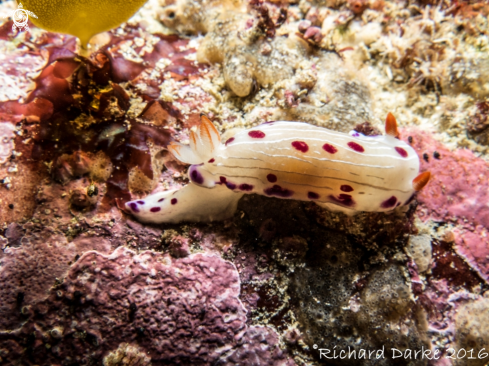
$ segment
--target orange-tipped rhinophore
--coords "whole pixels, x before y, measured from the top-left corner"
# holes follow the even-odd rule
[[[412,183],[413,185],[413,189],[417,191],[420,191],[429,181],[431,176],[430,172],[424,172],[420,174],[415,178],[414,178]]]
[[[385,130],[386,134],[392,136],[396,138],[399,138],[399,133],[397,127],[397,123],[396,119],[393,114],[389,112],[386,117]]]

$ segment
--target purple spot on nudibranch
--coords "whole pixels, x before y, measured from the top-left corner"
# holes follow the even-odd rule
[[[135,202],[139,203],[137,204],[143,205],[145,202],[141,200]]]
[[[404,149],[400,147],[395,147],[395,149],[399,154],[400,155],[404,158],[406,158],[408,155],[407,151]]]
[[[269,188],[263,190],[266,195],[272,196],[275,196],[284,198],[292,196],[294,192],[278,185],[275,185]]]
[[[132,210],[132,211],[136,212],[140,212],[139,208],[138,208],[136,203],[135,202],[131,202],[128,204],[129,206]]]
[[[335,195],[330,195],[329,198],[333,202],[339,204],[343,206],[351,207],[355,205],[355,201],[353,199],[351,195],[345,194],[339,194],[338,197],[333,196]]]
[[[344,192],[352,192],[354,190],[351,186],[347,185],[341,185],[340,190]]]
[[[157,202],[161,202],[164,201],[165,198],[162,198],[157,201]]]
[[[353,141],[347,143],[347,145],[352,149],[357,152],[363,153],[365,151],[363,146],[355,142],[351,142]]]
[[[272,183],[275,183],[277,180],[277,176],[274,174],[268,174],[267,176],[267,180]]]
[[[353,131],[351,134],[352,137],[359,137],[360,135],[361,134],[356,131]]]
[[[302,153],[306,153],[307,152],[309,148],[307,144],[308,143],[306,143],[302,141],[293,141],[291,144],[295,149],[301,151]]]
[[[236,184],[229,182],[227,182],[226,185],[227,188],[231,190],[234,190],[236,188]]]
[[[179,201],[175,198],[172,198],[171,200],[171,204],[174,205]]]
[[[266,121],[268,122],[264,122],[260,125],[267,124],[271,124],[275,122],[276,121]]]
[[[311,199],[319,199],[319,195],[317,193],[313,192],[308,192],[308,198]]]
[[[215,159],[213,158],[209,160],[208,163],[212,163],[215,162]]]
[[[158,212],[162,209],[159,207],[153,207],[149,210],[152,212]]]
[[[203,176],[201,174],[198,170],[197,166],[193,165],[190,167],[190,171],[189,174],[192,182],[194,182],[198,184],[203,184],[204,180]]]
[[[330,144],[326,143],[327,144],[324,144],[322,148],[327,152],[331,154],[335,154],[338,151],[337,148]]]
[[[239,186],[239,189],[243,191],[251,191],[253,189],[253,185],[251,185],[244,183]]]
[[[220,181],[221,184],[225,184],[227,181],[226,177],[222,176],[219,177]]]
[[[248,135],[253,138],[260,138],[260,139],[265,137],[265,133],[259,130],[248,131]]]
[[[235,140],[235,139],[236,138],[232,137],[230,138],[227,140],[226,140],[225,144],[226,146]]]
[[[381,207],[385,209],[389,208],[393,208],[396,204],[397,202],[397,198],[394,196],[393,196],[388,199],[384,201],[381,203]]]

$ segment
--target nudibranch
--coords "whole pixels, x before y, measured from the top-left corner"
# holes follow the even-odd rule
[[[386,119],[386,134],[379,136],[365,136],[355,130],[347,134],[330,130],[305,123],[278,121],[268,122],[252,129],[239,132],[223,143],[218,131],[209,119],[203,114],[199,126],[190,131],[189,145],[173,142],[167,147],[177,159],[190,165],[188,172],[190,183],[180,189],[157,193],[142,199],[127,202],[126,207],[139,221],[150,223],[177,223],[183,221],[204,221],[221,220],[232,216],[236,210],[238,201],[244,194],[254,193],[278,198],[311,201],[323,207],[352,214],[363,211],[374,212],[390,211],[411,201],[415,193],[429,182],[430,172],[419,173],[419,157],[409,145],[398,139],[397,123],[393,115],[389,113]]]

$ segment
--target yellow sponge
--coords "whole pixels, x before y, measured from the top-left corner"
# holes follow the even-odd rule
[[[92,36],[116,27],[130,18],[147,0],[23,0],[21,1],[17,0],[18,3],[22,3],[25,9],[34,13],[38,18],[36,19],[32,17],[30,19],[35,25],[46,30],[70,34],[79,38],[83,47],[86,47]]]

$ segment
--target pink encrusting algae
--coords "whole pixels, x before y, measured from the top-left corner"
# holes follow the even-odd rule
[[[457,252],[467,260],[481,275],[485,280],[489,282],[489,239],[488,235],[489,225],[489,163],[466,149],[450,150],[434,139],[428,133],[413,129],[403,130],[403,138],[411,137],[413,146],[419,155],[424,157],[421,161],[421,169],[432,171],[432,180],[428,187],[419,193],[418,199],[420,203],[419,214],[422,219],[453,223],[455,227],[453,233]]]

